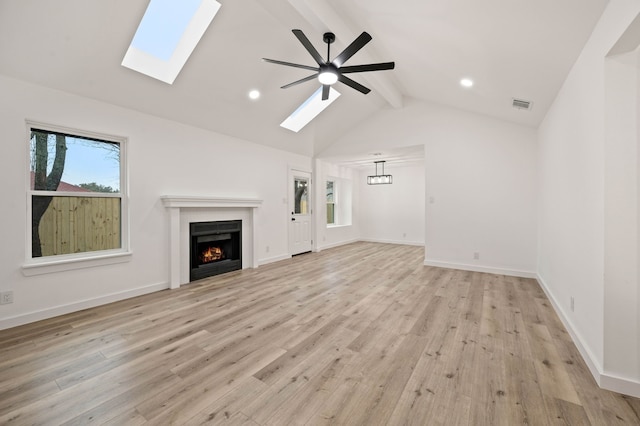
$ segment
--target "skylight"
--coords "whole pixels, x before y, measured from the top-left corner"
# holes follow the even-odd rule
[[[322,101],[322,86],[316,92],[301,105],[285,120],[280,125],[280,126],[295,132],[299,131],[341,95],[337,90],[330,88],[328,100]]]
[[[151,0],[122,62],[123,66],[134,70],[167,83],[172,84],[218,11],[221,5],[216,0]]]

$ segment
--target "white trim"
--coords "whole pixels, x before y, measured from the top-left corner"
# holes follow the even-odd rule
[[[30,141],[30,129],[33,127],[43,130],[51,131],[81,137],[109,142],[113,142],[126,143],[128,139],[127,137],[123,136],[97,132],[78,129],[76,128],[56,125],[42,122],[35,120],[26,119],[25,121],[27,128],[27,137],[26,141]],[[121,187],[123,186],[121,181]]]
[[[630,379],[607,374],[588,346],[583,343],[584,341],[561,306],[556,300],[543,278],[538,274],[536,274],[536,279],[550,301],[553,307],[569,334],[598,385],[604,389],[636,397],[640,397],[640,382]]]
[[[389,244],[405,245],[414,246],[425,246],[424,242],[420,241],[395,240],[377,239],[367,238],[362,238],[364,239],[360,239],[360,241],[369,242]]]
[[[263,200],[252,198],[222,198],[202,196],[185,196],[163,195],[161,199],[165,207],[170,208],[229,208],[238,207],[257,208],[262,204]]]
[[[538,283],[543,290],[550,301],[553,307],[575,344],[596,381],[599,385],[602,367],[590,349],[583,344],[583,340],[578,333],[569,318],[566,314],[549,289],[544,280],[539,274],[536,274],[536,279]]]
[[[354,226],[351,224],[326,224],[326,229],[329,229],[342,228]]]
[[[640,382],[625,378],[615,376],[610,374],[602,373],[600,379],[600,387],[604,389],[635,397],[640,399]]]
[[[275,256],[270,258],[260,259],[258,263],[260,266],[280,261],[290,259],[292,258],[292,256],[288,254],[284,254],[286,255]]]
[[[76,197],[89,198],[93,197],[98,198],[122,198],[121,192],[115,193],[87,192],[54,191],[40,190],[30,190],[30,195],[39,196],[71,197]]]
[[[78,255],[70,255],[50,256],[34,259],[22,265],[22,271],[25,276],[30,276],[94,267],[129,262],[132,256],[132,251],[97,251],[95,252],[89,252],[81,253],[87,256],[81,257]]]
[[[333,243],[325,245],[319,246],[317,247],[316,252],[320,252],[320,251],[337,247],[341,246],[358,242],[364,240],[356,239],[350,239],[352,240],[347,240]]]
[[[165,282],[124,291],[68,304],[6,318],[0,320],[0,330],[6,329],[54,317],[87,309],[130,298],[163,290],[168,288],[169,284]]]
[[[424,263],[425,266],[431,266],[445,268],[487,273],[525,278],[536,278],[536,273],[531,271],[526,271],[493,267],[477,265],[460,264],[428,259],[425,258]]]

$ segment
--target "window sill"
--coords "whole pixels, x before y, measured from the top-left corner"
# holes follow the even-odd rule
[[[329,229],[336,228],[341,228],[353,226],[350,224],[332,224],[325,226]]]
[[[112,252],[98,254],[94,253],[82,257],[74,256],[55,256],[55,259],[42,259],[30,260],[22,265],[22,271],[25,276],[30,276],[46,274],[94,267],[127,262],[131,261],[132,251],[110,251]]]

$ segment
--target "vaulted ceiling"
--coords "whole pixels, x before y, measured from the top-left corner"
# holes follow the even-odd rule
[[[0,0],[0,74],[293,152],[312,156],[352,127],[366,124],[367,118],[383,108],[401,108],[407,97],[451,106],[534,127],[540,123],[608,1],[604,0],[415,0],[218,0],[223,6],[172,86],[120,66],[149,0],[82,1]],[[261,62],[262,57],[313,65],[313,60],[290,31],[299,27],[324,56],[323,32],[332,31],[337,35],[331,52],[338,53],[363,31],[369,32],[374,39],[346,63],[352,65],[371,62],[396,61],[396,70],[352,75],[355,80],[373,89],[367,96],[340,84],[334,87],[343,95],[306,128],[295,134],[278,125],[320,86],[315,80],[284,90],[278,87],[308,75],[308,71]],[[530,112],[512,108],[513,97],[534,102]],[[475,85],[469,89],[459,87],[461,77],[473,78]],[[246,94],[253,88],[262,92],[260,99],[252,102]]]

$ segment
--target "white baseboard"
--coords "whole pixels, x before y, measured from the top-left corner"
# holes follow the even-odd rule
[[[601,388],[623,394],[635,397],[640,399],[640,382],[626,378],[618,377],[607,373],[603,373],[600,378],[600,382],[599,384]]]
[[[536,274],[536,279],[550,301],[558,316],[567,330],[577,348],[590,371],[596,382],[601,388],[612,391],[636,397],[640,397],[640,382],[631,379],[615,376],[604,372],[602,366],[587,345],[584,344],[584,341],[573,325],[570,319],[555,298],[544,280],[539,274]]]
[[[169,287],[169,282],[164,282],[134,289],[124,291],[68,304],[6,318],[0,320],[0,330],[6,329],[62,315],[130,298],[170,288]]]
[[[420,241],[416,241],[396,240],[372,239],[368,238],[364,238],[359,240],[359,241],[370,242],[378,243],[393,244],[402,245],[421,246],[425,246],[424,242]]]
[[[264,265],[271,263],[277,262],[283,260],[290,259],[292,255],[284,254],[286,255],[282,255],[264,259],[259,259],[258,264],[259,266]]]
[[[324,245],[320,245],[316,248],[315,252],[320,252],[320,251],[337,247],[357,242],[363,240],[357,239],[349,239],[351,240],[347,240],[328,244]]]
[[[536,278],[536,272],[500,268],[478,265],[461,264],[428,259],[424,259],[424,266],[430,266],[469,271],[480,272],[526,278]]]
[[[583,344],[583,340],[564,311],[551,292],[543,278],[538,274],[536,274],[536,279],[550,301],[555,311],[570,335],[587,366],[599,385],[602,368],[597,359],[589,348]]]

